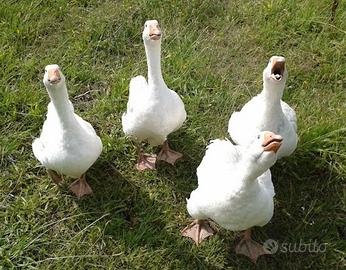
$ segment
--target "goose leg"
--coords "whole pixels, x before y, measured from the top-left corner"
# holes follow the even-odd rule
[[[59,175],[56,171],[49,169],[47,169],[47,172],[50,177],[56,185],[60,185],[62,181],[63,180],[61,175]]]
[[[69,188],[71,192],[72,192],[79,198],[80,198],[86,195],[92,194],[92,190],[88,183],[86,181],[85,174],[83,174],[83,175],[71,184]]]
[[[157,159],[160,160],[164,161],[173,165],[175,164],[176,160],[180,159],[184,155],[180,153],[175,151],[170,148],[167,139],[163,144],[163,145],[160,152],[159,153]]]
[[[182,230],[181,233],[182,236],[190,238],[198,245],[206,238],[214,234],[215,230],[212,228],[207,220],[197,220],[199,219],[195,220],[189,225]]]
[[[271,254],[269,252],[265,250],[263,246],[258,243],[251,238],[251,229],[249,229],[245,231],[243,239],[237,245],[235,250],[237,254],[242,254],[250,258],[253,263],[257,263],[256,262],[259,256],[267,254]]]
[[[156,157],[156,155],[154,155],[143,153],[141,147],[137,145],[138,159],[136,166],[136,169],[140,171],[147,170],[145,169],[153,170],[155,169]]]

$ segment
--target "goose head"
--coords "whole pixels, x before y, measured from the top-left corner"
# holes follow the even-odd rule
[[[269,131],[263,131],[258,134],[253,141],[247,148],[246,153],[244,157],[248,163],[254,175],[257,177],[262,174],[272,166],[274,165],[277,159],[277,153],[282,143],[283,139],[281,136]]]
[[[285,65],[285,57],[281,56],[272,56],[269,60],[267,67],[264,69],[263,74],[263,81],[268,84],[271,85],[275,85],[280,86],[280,85],[284,86],[287,78],[287,71]]]
[[[148,44],[159,44],[161,40],[162,36],[162,33],[159,24],[157,20],[147,20],[144,25],[144,28],[142,36],[145,43]]]
[[[51,64],[53,65],[47,65],[45,68],[45,72],[43,80],[44,85],[45,85],[48,90],[52,90],[61,86],[65,83],[65,78],[61,71],[59,66],[55,64]]]

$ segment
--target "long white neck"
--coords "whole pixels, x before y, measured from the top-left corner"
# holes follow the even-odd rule
[[[237,173],[239,173],[239,177],[243,182],[245,184],[255,184],[258,177],[266,171],[260,168],[255,168],[254,164],[245,160],[240,163],[242,169]]]
[[[145,46],[145,49],[147,61],[148,71],[148,85],[154,88],[158,88],[162,87],[166,85],[163,79],[161,71],[161,41],[155,42],[147,41],[144,42]],[[151,44],[146,43],[151,42]]]
[[[58,118],[61,125],[66,128],[68,127],[75,126],[77,121],[74,115],[73,107],[70,104],[66,86],[65,82],[64,84],[56,86],[50,86],[49,89],[47,88],[51,101],[56,111],[57,115]]]
[[[274,115],[278,115],[283,112],[282,111],[281,104],[281,99],[283,95],[285,84],[276,84],[270,83],[265,80],[264,79],[263,86],[263,91],[262,89],[261,95],[264,99],[265,105],[263,109],[264,111],[264,115],[265,119],[270,119]]]

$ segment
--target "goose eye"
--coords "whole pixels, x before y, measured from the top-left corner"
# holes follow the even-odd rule
[[[145,24],[145,27],[147,27],[147,24]]]
[[[258,134],[257,139],[260,139],[260,135],[259,136]]]

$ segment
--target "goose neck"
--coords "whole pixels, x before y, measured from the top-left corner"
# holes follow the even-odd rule
[[[56,86],[49,89],[48,91],[51,101],[62,126],[66,127],[68,126],[72,126],[76,124],[76,117],[75,119],[73,108],[70,103],[66,87],[66,85],[62,85],[64,86]]]
[[[265,80],[263,83],[263,89],[262,93],[264,97],[268,100],[272,101],[274,103],[280,103],[280,101],[282,98],[285,85],[286,84],[276,84],[270,83]]]
[[[252,161],[245,158],[242,162],[241,160],[240,166],[242,169],[238,171],[239,175],[238,176],[245,185],[251,185],[257,183],[257,178],[264,173],[267,169],[268,168],[263,168],[257,164]]]
[[[158,86],[158,87],[165,86],[165,83],[162,76],[161,69],[161,46],[160,42],[158,42],[154,44],[146,44],[145,42],[145,48],[147,61],[148,71],[148,82],[149,86],[154,86],[154,88]]]

